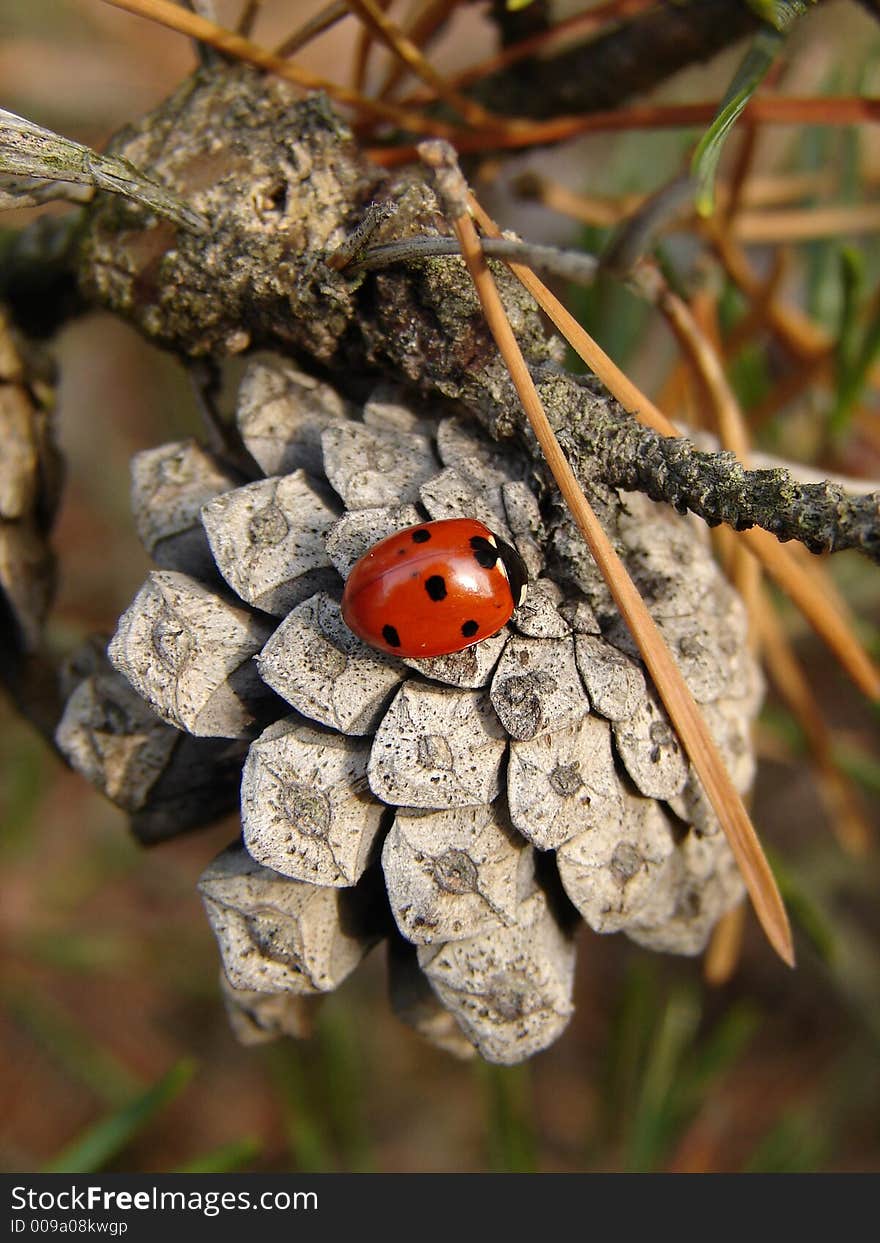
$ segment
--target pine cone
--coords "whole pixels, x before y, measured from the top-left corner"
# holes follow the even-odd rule
[[[305,999],[336,988],[380,938],[388,938],[392,1005],[424,1037],[457,1054],[514,1064],[553,1042],[570,1018],[578,917],[599,933],[621,931],[643,946],[674,953],[698,954],[716,920],[744,894],[733,857],[595,566],[553,491],[518,454],[489,442],[463,416],[410,409],[386,387],[355,412],[334,390],[282,364],[252,362],[239,391],[237,418],[241,440],[264,475],[247,483],[238,470],[190,441],[142,453],[134,461],[133,503],[138,530],[158,566],[123,617],[107,651],[114,670],[93,666],[71,698],[57,738],[70,759],[147,825],[158,815],[163,835],[199,822],[216,764],[216,792],[229,791],[229,774],[246,748],[241,780],[242,839],[207,867],[199,885],[222,952],[228,1007],[244,1040],[303,1031]],[[457,516],[477,517],[518,549],[532,577],[527,599],[500,634],[459,653],[425,660],[398,659],[368,648],[343,624],[339,605],[343,581],[353,563],[377,540],[411,523]],[[592,498],[704,711],[738,789],[746,791],[754,773],[749,729],[760,699],[760,679],[747,648],[744,612],[695,525],[638,495],[621,495],[596,484]],[[170,756],[188,744],[198,769],[195,793],[166,777]],[[109,728],[100,704],[126,703]]]
[[[54,587],[55,563],[47,540],[59,499],[61,466],[55,442],[52,409],[54,398],[45,358],[25,356],[23,345],[14,332],[5,309],[0,305],[0,543],[0,633],[7,658],[14,653],[32,653],[38,648]]]

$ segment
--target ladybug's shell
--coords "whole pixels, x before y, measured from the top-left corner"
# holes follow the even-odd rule
[[[342,615],[349,628],[372,647],[400,656],[419,658],[448,654],[464,649],[498,632],[510,618],[516,606],[497,538],[483,523],[473,519],[450,519],[418,524],[400,531],[374,545],[353,567],[346,582],[342,603]]]

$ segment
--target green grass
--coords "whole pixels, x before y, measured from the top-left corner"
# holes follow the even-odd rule
[[[146,1091],[132,1099],[128,1104],[86,1129],[43,1167],[43,1173],[90,1173],[103,1169],[113,1160],[122,1154],[126,1148],[152,1121],[165,1107],[179,1096],[191,1080],[197,1064],[188,1058],[177,1063],[173,1068]]]
[[[14,985],[4,989],[0,997],[7,1013],[19,1027],[28,1032],[32,1038],[71,1079],[87,1087],[105,1105],[116,1107],[129,1100],[133,1094],[143,1088],[142,1082],[116,1056],[111,1050],[98,1044],[68,1011],[44,992],[38,993],[32,984],[28,989]]]
[[[482,1088],[485,1105],[485,1136],[488,1169],[493,1172],[514,1173],[531,1173],[538,1169],[537,1143],[534,1124],[531,1069],[528,1064],[512,1067],[506,1067],[477,1063],[474,1076]]]
[[[370,1073],[361,1037],[362,1027],[357,1015],[343,999],[333,997],[322,1001],[313,1040],[303,1042],[283,1041],[266,1051],[268,1068],[279,1096],[292,1169],[303,1172],[339,1171],[350,1172],[372,1172],[375,1168],[375,1153],[364,1110],[362,1085]]]
[[[614,1167],[636,1173],[661,1170],[687,1126],[747,1048],[760,1022],[756,1008],[735,1002],[711,1028],[704,1030],[703,997],[696,983],[668,986],[661,980],[661,969],[639,960],[625,977],[607,1044],[606,1092],[604,1098],[604,1141],[592,1146],[591,1155],[615,1153]]]

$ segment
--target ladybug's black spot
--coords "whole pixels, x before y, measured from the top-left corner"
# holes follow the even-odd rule
[[[496,564],[499,556],[498,549],[486,538],[482,536],[474,536],[469,539],[470,546],[479,565],[485,569],[492,569]]]
[[[475,620],[471,619],[463,623],[461,627],[461,632],[463,637],[470,638],[476,634],[479,628],[479,623]]]
[[[421,528],[412,533],[412,539],[414,543],[419,544],[427,542],[431,539],[431,533],[427,529]]]
[[[398,632],[395,627],[388,625],[384,625],[382,632],[383,638],[388,645],[394,647],[401,647],[401,641]]]
[[[425,588],[431,600],[435,602],[439,602],[446,598],[447,592],[445,580],[441,575],[432,575],[425,580]]]

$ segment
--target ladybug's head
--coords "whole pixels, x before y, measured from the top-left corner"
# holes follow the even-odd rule
[[[523,560],[515,548],[501,539],[496,535],[495,540],[499,555],[501,565],[508,579],[515,608],[521,606],[526,598],[528,583],[528,572]]]

